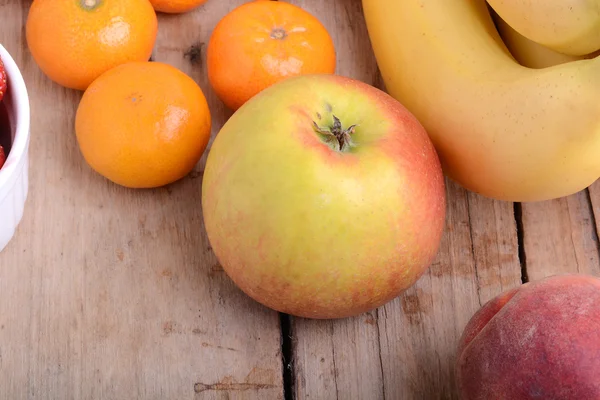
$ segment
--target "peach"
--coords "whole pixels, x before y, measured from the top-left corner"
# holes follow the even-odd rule
[[[472,317],[465,328],[459,343],[456,365],[456,376],[459,392],[463,400],[522,399],[600,399],[600,278],[586,275],[556,275],[528,283],[503,293],[482,306]]]

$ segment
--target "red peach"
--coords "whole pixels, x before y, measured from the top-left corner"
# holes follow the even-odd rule
[[[471,319],[465,328],[459,343],[456,366],[456,377],[460,395],[463,400],[522,399],[566,400],[575,399],[600,399],[600,278],[586,275],[557,275],[537,281],[528,283],[499,295],[484,305]]]

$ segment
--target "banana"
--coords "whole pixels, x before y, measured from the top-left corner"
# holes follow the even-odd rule
[[[570,55],[580,56],[592,53],[600,49],[600,0],[487,0],[489,5],[496,11],[498,15],[520,34],[533,41],[558,52]]]
[[[584,59],[594,58],[598,54],[593,54],[582,56],[576,56],[560,53],[531,40],[523,36],[515,30],[508,24],[496,13],[492,12],[491,14],[500,35],[509,50],[516,60],[522,65],[531,68],[544,68],[569,62]]]
[[[387,91],[409,109],[424,125],[436,147],[447,176],[469,190],[490,198],[511,201],[541,201],[570,195],[587,187],[600,176],[600,58],[575,61],[543,69],[532,69],[522,66],[512,57],[495,28],[485,0],[362,0],[364,14],[370,39]]]

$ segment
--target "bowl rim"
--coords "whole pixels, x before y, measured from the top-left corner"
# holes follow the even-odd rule
[[[10,54],[2,44],[0,44],[0,53],[8,78],[8,83],[9,87],[5,95],[11,97],[13,117],[15,122],[14,130],[15,134],[12,143],[10,152],[3,167],[0,170],[0,191],[17,171],[17,168],[26,155],[28,142],[30,133],[30,107],[28,90],[21,72],[18,66]]]

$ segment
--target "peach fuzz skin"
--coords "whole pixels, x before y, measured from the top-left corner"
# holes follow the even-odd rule
[[[600,399],[600,305],[600,279],[592,276],[567,274],[548,277],[507,291],[486,303],[469,321],[459,342],[456,366],[456,377],[461,400],[498,399],[524,400],[534,399]]]
[[[434,149],[423,128],[400,104],[379,90],[362,82],[334,75],[306,75],[284,81],[262,92],[239,109],[218,133],[209,154],[203,180],[203,214],[209,239],[218,260],[237,286],[257,301],[273,309],[293,315],[314,318],[342,318],[362,313],[388,302],[416,282],[436,256],[445,223],[445,187],[440,164]],[[350,152],[340,152],[328,146],[317,133],[313,125],[330,126],[334,114],[345,128],[357,124],[352,136],[356,146]]]

